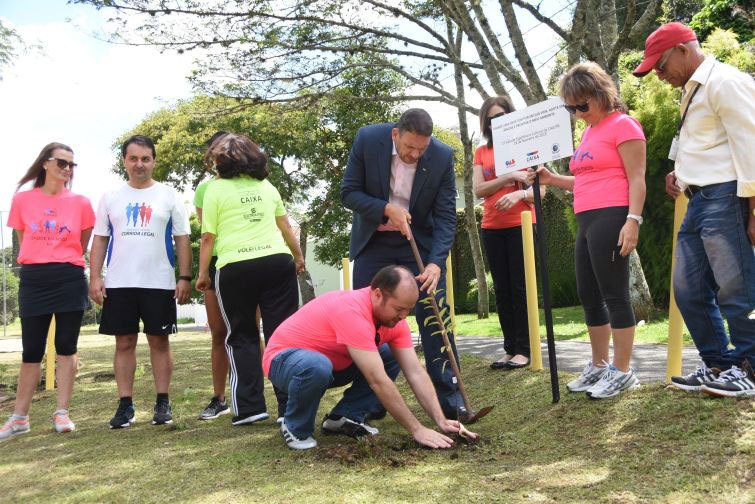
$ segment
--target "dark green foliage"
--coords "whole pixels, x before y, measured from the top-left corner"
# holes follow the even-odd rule
[[[630,72],[639,57],[639,52],[622,57],[620,71],[622,78],[622,96],[633,116],[639,120],[645,133],[647,141],[646,188],[646,200],[643,212],[645,220],[642,226],[637,250],[642,261],[643,268],[650,291],[656,305],[667,306],[669,297],[672,245],[672,235],[674,211],[674,201],[665,194],[665,175],[673,169],[673,164],[668,159],[668,153],[679,119],[679,91],[674,89],[658,80],[655,75],[650,75],[641,81],[631,76]]]
[[[576,278],[574,268],[575,223],[572,207],[565,204],[550,191],[543,200],[543,207],[548,267],[550,284],[551,302],[554,307],[571,306],[579,304],[576,287]],[[538,280],[539,298],[542,299],[542,288]],[[535,254],[537,263],[538,253],[537,248]]]
[[[731,30],[736,33],[741,42],[748,42],[755,38],[755,18],[752,0],[705,0],[701,10],[694,15],[689,25],[696,33],[700,42],[705,41],[716,28]]]
[[[579,303],[577,296],[573,257],[574,245],[574,232],[567,216],[572,214],[572,209],[566,206],[552,194],[548,192],[543,202],[543,210],[545,217],[546,242],[552,302],[554,307],[571,306]],[[452,250],[452,258],[455,310],[459,313],[472,313],[477,311],[477,294],[466,296],[470,289],[470,283],[476,278],[468,238],[464,223],[464,210],[457,210],[457,226],[456,237]],[[475,207],[478,226],[481,221],[482,211],[481,207]],[[495,311],[495,295],[490,295],[490,312]],[[487,258],[485,258],[486,271],[489,271]],[[538,294],[541,299],[541,289],[538,283]]]

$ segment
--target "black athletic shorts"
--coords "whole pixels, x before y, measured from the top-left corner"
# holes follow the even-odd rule
[[[143,332],[150,335],[166,336],[177,332],[177,311],[174,290],[139,288],[108,288],[106,292],[107,296],[104,301],[99,333],[118,336],[139,333],[139,320],[143,322]]]

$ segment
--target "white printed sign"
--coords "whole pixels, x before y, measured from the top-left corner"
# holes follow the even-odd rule
[[[493,119],[491,125],[493,141],[496,175],[500,175],[543,163],[571,156],[573,152],[573,146],[570,116],[559,97],[553,97],[549,99],[518,111]]]

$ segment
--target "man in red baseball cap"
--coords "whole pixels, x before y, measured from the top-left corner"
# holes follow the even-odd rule
[[[702,391],[710,395],[729,397],[755,397],[755,320],[749,317],[755,310],[755,167],[752,161],[752,141],[755,136],[755,84],[751,76],[704,54],[693,31],[682,23],[669,23],[660,27],[647,38],[643,60],[633,73],[641,77],[654,70],[659,78],[682,90],[680,122],[668,157],[675,162],[673,171],[666,176],[666,192],[675,198],[685,194],[689,199],[687,211],[678,233],[673,278],[675,299],[704,364],[687,376],[673,376],[670,384],[685,391]]]
[[[694,31],[682,23],[672,22],[661,26],[646,39],[644,55],[642,62],[634,69],[633,74],[638,77],[642,77],[655,68],[663,69],[663,64],[665,61],[661,58],[667,50],[671,49],[679,44],[684,44],[688,42],[696,41],[697,37]],[[660,59],[662,64],[658,65]]]

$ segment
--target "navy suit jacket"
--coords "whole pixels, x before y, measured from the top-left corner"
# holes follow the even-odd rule
[[[391,132],[395,124],[388,123],[365,126],[358,131],[350,153],[340,191],[342,204],[354,212],[352,225],[350,245],[350,256],[352,260],[357,258],[384,219],[384,208],[389,200],[391,169],[393,146]],[[443,267],[454,239],[456,227],[456,216],[455,203],[456,193],[452,148],[432,137],[429,147],[418,162],[411,193],[409,211],[412,217],[411,230],[420,248],[426,252],[425,261]]]

